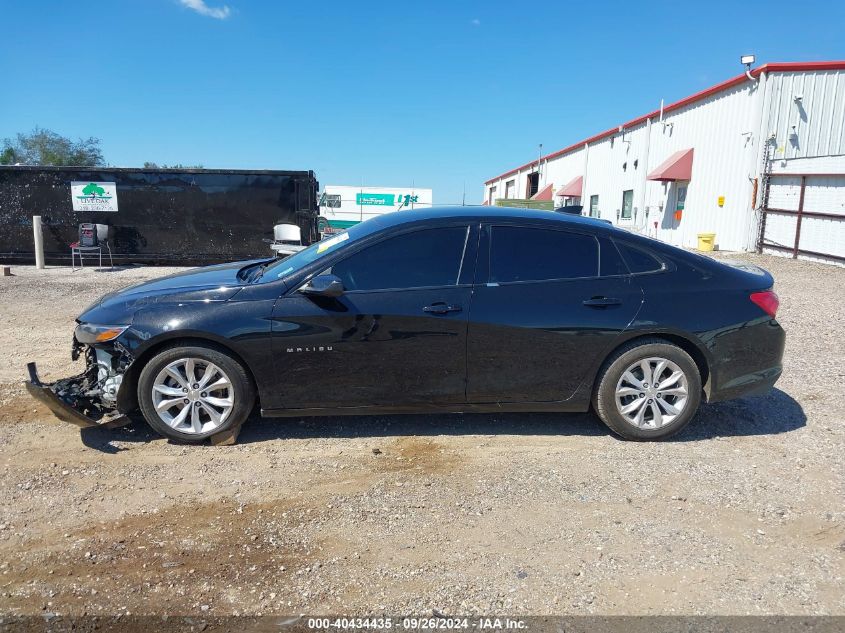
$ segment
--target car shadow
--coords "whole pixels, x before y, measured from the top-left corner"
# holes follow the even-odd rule
[[[702,405],[699,413],[685,429],[669,440],[677,442],[702,440],[717,437],[772,435],[790,432],[806,426],[807,418],[800,403],[780,389],[774,388],[767,393],[759,396],[741,398],[724,402]]]
[[[474,414],[415,414],[364,416],[345,416],[268,419],[259,419],[244,426],[238,439],[239,443],[259,442],[276,439],[340,438],[357,438],[398,436],[520,435],[525,436],[558,435],[602,436],[608,433],[606,427],[591,413],[557,414],[539,413]]]
[[[139,411],[135,411],[126,416],[132,421],[128,424],[121,427],[110,429],[98,427],[86,427],[80,429],[80,439],[84,446],[97,450],[106,454],[115,454],[130,449],[112,444],[113,441],[121,442],[148,443],[153,441],[166,439],[153,431],[142,417]]]
[[[262,419],[256,410],[239,433],[238,444],[245,444],[275,440],[319,438],[350,438],[400,436],[518,435],[529,436],[607,436],[617,439],[592,412],[576,413],[419,414],[364,416],[299,417],[272,419]],[[666,441],[673,442],[699,441],[720,437],[771,435],[789,432],[806,426],[806,415],[798,402],[781,390],[774,389],[766,395],[713,404],[703,404],[698,415],[682,432]],[[81,436],[84,445],[108,454],[114,454],[126,449],[111,442],[133,442],[146,443],[164,439],[149,428],[138,413],[132,413],[130,425],[114,430],[95,428],[82,429]]]

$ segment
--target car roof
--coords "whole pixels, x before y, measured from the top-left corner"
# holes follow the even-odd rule
[[[411,209],[378,215],[349,229],[361,236],[389,230],[396,227],[441,220],[510,221],[514,220],[544,223],[548,225],[556,224],[562,227],[581,228],[597,234],[601,234],[659,252],[663,256],[678,259],[711,269],[719,269],[724,268],[714,260],[695,254],[665,243],[654,238],[626,230],[603,220],[572,214],[539,209],[479,205],[477,206],[435,206],[428,208]]]
[[[612,230],[612,226],[606,222],[597,219],[566,213],[559,213],[547,210],[494,206],[433,206],[428,208],[418,208],[383,214],[368,221],[374,229],[381,229],[408,223],[430,220],[453,219],[504,220],[534,220],[559,223],[563,225],[582,226],[607,230]]]
[[[612,238],[617,243],[626,243],[644,248],[662,258],[667,258],[677,263],[681,262],[694,268],[707,270],[709,274],[723,275],[729,273],[736,278],[736,270],[713,259],[666,243],[651,237],[615,226],[607,221],[573,214],[534,209],[480,205],[476,206],[437,206],[386,213],[370,218],[347,229],[355,240],[378,233],[389,232],[396,228],[418,224],[424,225],[429,221],[435,224],[441,221],[493,221],[502,220],[507,222],[527,220],[531,223],[586,229],[590,232]]]

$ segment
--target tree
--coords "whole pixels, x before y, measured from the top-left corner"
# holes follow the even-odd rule
[[[17,152],[13,147],[9,146],[4,146],[4,148],[0,154],[0,164],[5,165],[12,165],[21,162],[18,158]]]
[[[105,164],[100,147],[100,140],[93,137],[86,139],[81,138],[75,142],[52,131],[36,127],[30,134],[18,133],[15,141],[9,138],[4,139],[2,151],[0,151],[0,164],[52,165],[57,166],[101,166]]]

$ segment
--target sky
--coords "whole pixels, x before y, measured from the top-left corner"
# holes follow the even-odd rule
[[[739,55],[756,53],[758,65],[765,62],[845,59],[845,2],[828,1],[590,2],[555,1],[535,3],[450,0],[337,1],[239,0],[0,0],[3,25],[0,40],[0,139],[41,126],[72,138],[97,136],[109,165],[140,166],[143,162],[197,164],[210,168],[314,170],[321,184],[433,188],[435,204],[482,202],[484,181],[538,156],[538,143],[549,153],[659,107],[661,97],[670,103],[742,72]]]

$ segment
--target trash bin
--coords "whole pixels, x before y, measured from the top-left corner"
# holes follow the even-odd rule
[[[714,249],[716,233],[701,233],[697,236],[698,238],[698,250],[705,252],[713,251]]]

